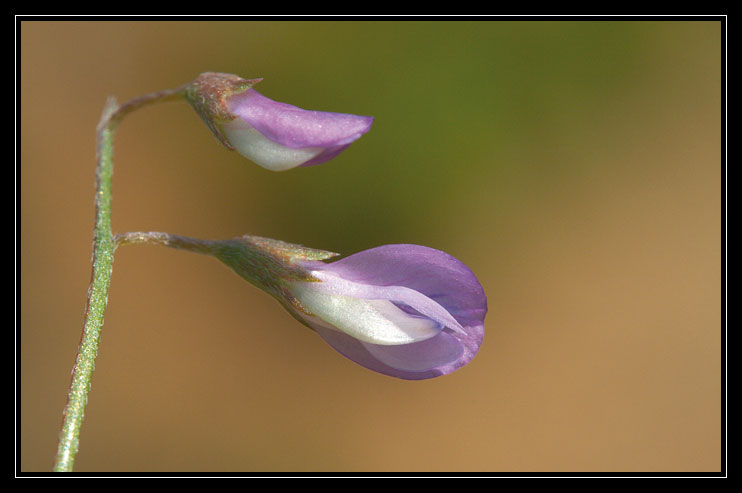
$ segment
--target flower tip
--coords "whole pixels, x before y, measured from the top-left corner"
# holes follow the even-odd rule
[[[262,76],[261,78],[249,79],[244,79],[244,89],[246,90],[252,87],[257,84],[263,80]]]

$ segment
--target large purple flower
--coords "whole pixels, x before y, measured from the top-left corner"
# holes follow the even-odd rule
[[[210,252],[252,283],[276,297],[296,319],[307,325],[344,356],[372,370],[395,377],[413,380],[431,378],[453,372],[471,361],[482,344],[487,303],[485,293],[472,271],[457,259],[441,251],[417,245],[386,245],[361,252],[330,264],[322,261],[337,254],[257,237],[245,236],[238,239],[216,242]]]
[[[471,361],[482,344],[487,303],[483,289],[472,271],[457,259],[441,251],[417,245],[400,244],[382,246],[358,253],[333,263],[312,261],[302,263],[319,282],[295,282],[290,290],[307,312],[299,314],[319,335],[344,356],[374,371],[400,378],[413,380],[430,378],[453,372]]]
[[[250,88],[261,79],[246,80],[230,74],[204,73],[187,86],[185,94],[187,99],[199,113],[209,127],[223,143],[264,168],[275,171],[287,170],[295,167],[316,165],[332,159],[369,130],[373,121],[373,117],[327,112],[305,110],[289,104],[274,101]]]
[[[472,271],[457,259],[441,251],[417,245],[401,244],[372,248],[331,263],[323,262],[339,254],[256,236],[247,236],[219,241],[208,241],[155,232],[143,233],[139,232],[116,236],[116,243],[152,243],[214,256],[242,277],[273,296],[298,320],[312,329],[344,356],[372,370],[402,379],[419,380],[451,373],[470,362],[482,345],[487,302],[484,291]]]

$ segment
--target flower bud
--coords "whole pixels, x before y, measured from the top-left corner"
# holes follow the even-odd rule
[[[308,111],[289,104],[273,101],[259,93],[251,87],[262,79],[247,80],[231,74],[213,73],[203,73],[186,87],[185,96],[207,125],[222,143],[230,149],[234,150],[266,169],[280,171],[300,166],[309,166],[325,162],[333,158],[370,129],[374,117],[316,111]]]
[[[274,296],[298,320],[311,328],[341,354],[369,369],[398,378],[414,380],[430,378],[450,373],[467,364],[479,350],[484,336],[484,320],[487,310],[486,296],[475,275],[460,261],[441,251],[417,245],[387,245],[364,251],[332,263],[321,262],[337,254],[257,237],[246,236],[238,239],[215,243],[214,255],[246,279]]]

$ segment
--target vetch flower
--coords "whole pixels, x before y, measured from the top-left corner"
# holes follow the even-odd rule
[[[441,251],[418,245],[387,245],[363,251],[329,264],[322,261],[338,254],[252,236],[215,243],[214,255],[252,283],[276,297],[295,318],[315,331],[338,352],[367,368],[391,376],[412,380],[431,378],[453,372],[470,362],[482,344],[487,303],[485,293],[473,272],[457,259]]]
[[[460,261],[444,252],[423,246],[406,244],[387,245],[363,251],[331,263],[323,262],[339,254],[255,236],[247,236],[221,241],[207,241],[154,232],[125,234],[116,237],[116,244],[135,243],[160,244],[216,257],[245,279],[275,297],[294,318],[315,331],[336,350],[351,360],[374,371],[402,379],[415,380],[431,378],[450,373],[469,363],[482,345],[487,304],[485,293],[473,272]]]
[[[289,104],[274,101],[257,92],[252,86],[263,79],[246,80],[232,74],[204,73],[185,87],[185,96],[207,125],[222,143],[263,167],[275,171],[287,170],[299,166],[310,166],[325,162],[335,157],[369,130],[373,121],[373,117],[318,111],[308,111]]]

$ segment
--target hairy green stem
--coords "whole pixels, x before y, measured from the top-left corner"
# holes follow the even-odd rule
[[[99,344],[110,284],[115,246],[111,226],[112,185],[113,167],[113,145],[115,129],[123,117],[132,111],[153,102],[166,101],[182,97],[185,88],[180,88],[148,94],[118,106],[113,98],[108,99],[97,129],[97,153],[94,239],[91,283],[88,292],[83,331],[72,375],[59,441],[54,471],[59,472],[67,472],[72,471],[79,444],[79,438]]]

